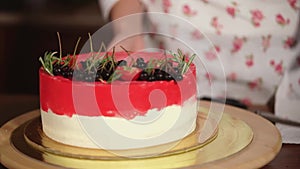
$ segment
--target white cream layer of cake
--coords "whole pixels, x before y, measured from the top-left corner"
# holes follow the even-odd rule
[[[168,106],[160,110],[154,109],[148,110],[145,116],[136,116],[134,119],[128,120],[118,117],[111,117],[99,116],[93,117],[74,115],[71,117],[63,115],[58,115],[49,110],[46,112],[41,109],[42,127],[44,132],[47,136],[56,141],[64,144],[87,148],[97,148],[117,150],[148,147],[180,140],[192,132],[196,128],[197,106],[197,101],[194,95],[192,97],[184,102],[183,105],[174,105]]]

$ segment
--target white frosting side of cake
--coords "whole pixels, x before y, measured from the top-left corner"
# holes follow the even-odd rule
[[[145,116],[137,116],[133,119],[129,120],[117,117],[109,117],[101,116],[93,117],[74,115],[71,117],[63,115],[58,115],[49,110],[46,112],[41,110],[42,125],[44,133],[49,137],[56,141],[66,144],[76,146],[88,148],[100,148],[116,150],[119,149],[123,149],[138,148],[162,144],[179,140],[191,133],[196,128],[197,106],[197,102],[194,96],[184,102],[182,106],[176,105],[168,106],[160,110],[154,109],[148,110]],[[138,143],[127,144],[127,143],[122,144],[120,139],[112,139],[107,137],[101,128],[103,129],[108,127],[118,136],[130,139],[128,140],[138,140]],[[99,144],[98,139],[105,140],[105,145]],[[93,131],[89,130],[90,127],[93,127]],[[92,133],[97,133],[96,137]]]

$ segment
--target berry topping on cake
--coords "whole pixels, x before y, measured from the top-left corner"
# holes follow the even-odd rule
[[[79,41],[78,39],[73,55],[68,55],[62,58],[62,52],[60,38],[59,39],[60,54],[57,57],[57,52],[46,52],[43,57],[39,58],[44,71],[45,71],[52,76],[61,76],[68,79],[77,81],[94,82],[98,81],[108,83],[116,80],[129,81],[169,81],[173,80],[177,81],[181,81],[189,68],[195,56],[194,54],[190,58],[184,54],[179,48],[176,53],[171,52],[168,54],[164,53],[162,57],[144,58],[141,56],[136,56],[136,53],[128,51],[122,47],[128,57],[124,58],[116,58],[115,47],[112,52],[101,52],[104,45],[101,45],[99,52],[94,52],[92,48],[90,53],[84,55],[89,56],[83,59],[75,55]],[[154,55],[158,55],[160,53],[153,53]]]
[[[91,82],[99,81],[109,83],[116,80],[130,81],[134,80],[139,81],[172,81],[170,80],[181,81],[184,77],[184,75],[187,71],[195,56],[194,54],[189,60],[187,56],[182,54],[181,50],[178,50],[178,53],[166,54],[163,58],[157,59],[153,59],[145,58],[139,57],[135,59],[131,58],[130,53],[127,57],[131,59],[122,60],[115,60],[115,52],[97,53],[88,53],[89,56],[86,60],[78,61],[77,55],[69,55],[62,58],[56,56],[57,52],[51,52],[53,53],[45,52],[44,58],[40,58],[44,70],[49,74],[53,76],[62,76],[71,80]]]

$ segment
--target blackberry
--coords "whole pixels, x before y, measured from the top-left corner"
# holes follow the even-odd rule
[[[166,81],[170,81],[174,79],[173,78],[172,75],[166,72],[165,73],[164,78]]]
[[[143,81],[149,80],[148,79],[148,73],[146,71],[142,71],[140,74],[139,78],[138,79],[138,80]]]
[[[72,70],[69,66],[65,66],[61,68],[61,75],[66,78],[69,78],[69,72],[73,71]]]
[[[101,72],[97,72],[96,74],[95,81],[101,81],[99,80],[103,77],[101,77]]]
[[[70,69],[67,74],[67,78],[72,79],[73,77],[73,69]]]
[[[143,58],[140,57],[136,59],[136,63],[138,64],[141,63],[145,63]]]
[[[148,77],[148,81],[153,82],[151,81],[156,81],[156,79],[154,75],[151,75]]]
[[[173,74],[176,75],[180,73],[180,71],[178,67],[174,67],[173,70]]]
[[[61,75],[62,69],[61,70],[61,65],[60,65],[56,63],[56,64],[53,65],[53,74],[56,75]]]
[[[156,69],[154,73],[155,79],[158,80],[164,80],[164,71],[162,71],[158,69]]]
[[[141,69],[145,69],[147,66],[148,65],[144,62],[140,62],[142,63],[137,63],[136,67],[140,68]]]
[[[76,71],[76,73],[74,75],[74,79],[78,81],[83,81],[85,76],[84,73],[85,72],[80,71]]]
[[[146,64],[143,58],[137,58],[136,60],[135,67],[142,69],[145,69],[147,66],[147,62]]]
[[[93,75],[89,74],[86,74],[84,78],[84,81],[91,82],[93,82],[95,79],[94,80]]]
[[[110,72],[104,71],[102,71],[101,74],[102,79],[106,81],[110,78],[111,75]]]
[[[60,74],[64,77],[67,78],[68,78],[68,72],[64,71]]]
[[[61,68],[63,72],[65,72],[69,71],[70,67],[66,65],[67,66],[62,66],[62,68]]]
[[[108,71],[109,70],[111,69],[112,65],[112,63],[111,62],[107,62],[104,67],[104,69]]]
[[[180,74],[176,74],[178,75],[174,75],[176,76],[174,77],[176,81],[180,81],[183,80],[183,76]]]

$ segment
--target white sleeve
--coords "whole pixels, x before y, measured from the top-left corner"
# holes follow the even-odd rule
[[[275,106],[275,114],[282,117],[292,120],[300,122],[300,58],[298,55],[298,59],[296,56],[295,59],[291,64],[285,73],[282,81],[278,88],[276,95]],[[300,127],[294,127],[286,125],[280,124],[276,124],[282,136],[282,141],[285,143],[293,143],[300,144]]]
[[[100,5],[102,14],[105,21],[107,21],[109,18],[110,13],[112,8],[118,1],[119,0],[98,0],[99,4]]]

